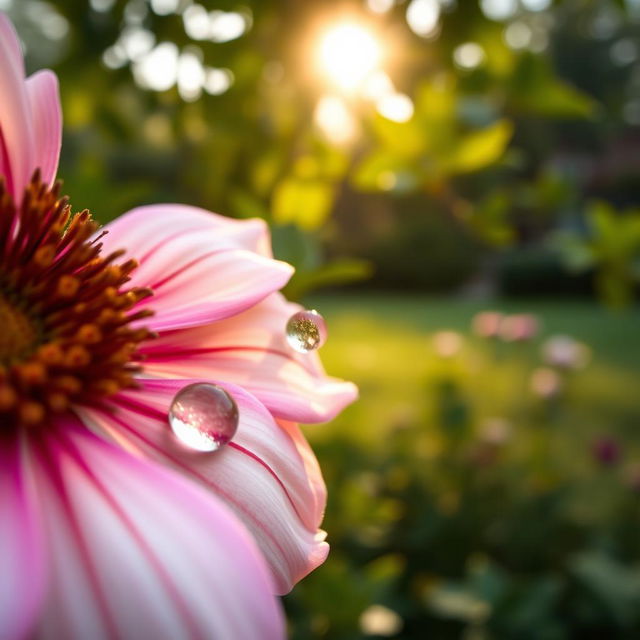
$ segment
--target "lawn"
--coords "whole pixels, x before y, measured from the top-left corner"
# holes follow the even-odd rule
[[[312,439],[321,439],[339,433],[370,439],[375,432],[381,436],[399,420],[416,416],[425,406],[425,382],[434,376],[453,373],[471,397],[480,417],[501,415],[508,405],[522,402],[517,382],[539,362],[540,342],[553,334],[568,334],[590,346],[593,354],[592,363],[571,382],[572,410],[583,427],[579,432],[585,437],[590,430],[623,431],[632,439],[640,417],[640,341],[638,312],[615,313],[589,302],[531,301],[484,303],[411,296],[358,295],[315,297],[307,303],[323,311],[329,325],[330,337],[321,354],[327,370],[334,375],[354,380],[361,389],[361,400],[320,433],[311,427],[307,432]],[[504,345],[498,350],[469,334],[473,315],[488,308],[508,313],[533,312],[541,321],[540,336],[526,344]],[[463,344],[459,358],[444,363],[434,351],[433,334],[442,330],[453,330],[462,334]],[[582,414],[589,416],[586,420],[579,419]]]
[[[639,545],[629,531],[640,527],[640,345],[637,310],[619,315],[587,302],[538,301],[498,302],[490,305],[450,299],[359,294],[315,297],[306,302],[326,315],[330,336],[321,353],[329,373],[356,381],[361,399],[331,424],[305,428],[318,455],[331,493],[325,523],[333,550],[328,562],[299,587],[287,601],[294,638],[356,638],[369,636],[458,638],[464,633],[480,638],[563,638],[594,631],[632,638],[638,632],[640,599]],[[541,366],[540,344],[553,334],[568,334],[590,346],[592,357],[585,369],[561,375],[561,392],[551,397],[540,397],[531,390],[531,373]],[[540,334],[528,343],[507,343],[474,337],[469,330],[473,314],[489,308],[508,313],[533,312],[541,322]],[[460,347],[444,354],[433,336],[444,330],[460,332]],[[374,604],[383,605],[382,612],[369,609]],[[530,634],[531,624],[542,632]]]

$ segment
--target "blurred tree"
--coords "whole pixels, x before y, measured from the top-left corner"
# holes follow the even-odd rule
[[[371,270],[360,258],[374,256],[379,236],[365,233],[356,252],[341,237],[351,226],[349,219],[367,219],[366,200],[350,194],[375,191],[385,196],[368,216],[372,229],[382,226],[402,244],[398,196],[420,194],[426,227],[428,216],[444,215],[470,225],[488,252],[510,245],[541,245],[566,218],[584,219],[588,199],[596,197],[627,207],[638,203],[640,99],[638,95],[638,10],[636,0],[524,0],[518,2],[427,0],[322,0],[312,3],[275,0],[197,2],[193,0],[3,0],[25,41],[30,67],[53,66],[61,77],[67,131],[61,173],[79,205],[88,205],[104,222],[141,201],[178,200],[239,216],[261,215],[272,224],[279,248],[299,267],[290,293],[301,294],[309,287],[365,277]],[[302,255],[291,243],[309,248],[311,258]],[[458,239],[464,252],[466,231]]]

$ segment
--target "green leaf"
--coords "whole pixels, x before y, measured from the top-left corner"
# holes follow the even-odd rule
[[[473,212],[468,221],[471,226],[483,241],[493,246],[502,247],[512,244],[515,239],[515,232],[508,218],[511,206],[511,200],[505,192],[497,191],[488,196]]]
[[[289,177],[281,181],[277,186],[274,192],[272,204],[272,210],[273,220],[279,224],[294,223],[304,229],[310,230],[317,229],[325,222],[333,206],[335,195],[335,188],[332,182],[321,180],[305,180]]]
[[[273,149],[254,160],[251,175],[252,183],[255,190],[261,195],[267,195],[272,188],[282,168],[283,161],[282,154],[278,149]]]
[[[581,554],[575,557],[571,564],[571,571],[591,592],[607,610],[612,617],[621,625],[629,624],[633,621],[640,606],[640,572],[635,568],[630,568],[619,563],[601,553],[593,551]]]
[[[469,134],[461,140],[449,160],[444,162],[452,171],[463,173],[476,171],[492,164],[501,158],[513,134],[513,125],[508,121],[503,119],[484,129]]]
[[[424,154],[429,149],[429,135],[434,133],[424,123],[414,119],[404,122],[395,122],[378,115],[373,120],[374,132],[382,148],[401,159],[414,159]]]
[[[523,112],[531,112],[537,115],[561,118],[590,118],[596,113],[597,103],[589,96],[556,77],[548,61],[532,54],[522,54],[512,77],[511,98],[514,107]]]
[[[410,190],[416,187],[418,183],[418,179],[412,167],[404,160],[382,149],[375,150],[365,157],[355,169],[351,177],[352,184],[358,189],[364,191],[383,191]]]
[[[243,189],[235,189],[230,192],[229,198],[233,212],[237,217],[244,218],[260,217],[264,219],[268,218],[269,212],[263,201],[248,191]]]
[[[344,259],[335,261],[310,271],[297,271],[290,282],[284,289],[286,296],[293,299],[299,299],[305,294],[318,288],[332,286],[348,284],[368,279],[374,270],[370,262],[356,259]]]

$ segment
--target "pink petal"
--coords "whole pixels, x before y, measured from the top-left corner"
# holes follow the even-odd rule
[[[55,179],[59,158],[62,134],[62,117],[58,91],[58,82],[54,73],[44,70],[30,76],[26,82],[27,96],[30,105],[36,143],[33,160],[34,166],[40,168],[43,182],[50,185]]]
[[[34,169],[32,154],[34,141],[31,126],[28,118],[30,111],[24,81],[24,68],[20,51],[20,45],[14,30],[7,16],[0,13],[0,97],[0,169],[0,175],[4,176],[10,193],[21,198],[24,189]]]
[[[93,435],[74,420],[65,419],[60,428],[33,442],[33,467],[37,469],[41,498],[50,544],[52,585],[36,636],[46,638],[92,639],[107,638],[269,638],[282,638],[284,634],[281,611],[271,593],[270,577],[249,535],[224,506],[193,483],[166,469],[136,458]]]
[[[15,68],[21,77],[25,77],[25,71],[24,64],[20,42],[9,18],[4,14],[0,12],[0,41],[4,42],[6,46],[6,50],[8,55],[7,62]]]
[[[42,529],[38,520],[32,479],[25,464],[21,443],[18,439],[4,438],[0,441],[0,525],[0,556],[2,563],[0,574],[0,637],[5,638],[30,638],[43,600],[46,580],[45,571],[45,562],[43,554],[44,544],[41,533]]]
[[[276,420],[279,425],[289,436],[294,443],[303,463],[310,486],[315,505],[316,522],[316,526],[319,526],[323,518],[327,499],[327,490],[318,461],[311,447],[297,424],[282,420]]]
[[[208,234],[215,233],[217,241],[258,253],[266,257],[272,258],[271,246],[268,228],[265,222],[259,219],[236,220],[196,207],[178,204],[157,204],[137,207],[108,225],[109,235],[103,242],[110,251],[124,247],[131,247],[135,258],[139,259],[162,241],[171,241],[174,234],[168,232],[158,236],[158,228],[179,221],[177,231],[191,232]]]
[[[278,426],[265,408],[252,396],[234,385],[219,383],[236,399],[240,414],[240,423],[234,439],[221,450],[214,453],[199,453],[187,449],[174,438],[167,421],[167,412],[174,395],[193,380],[144,380],[142,390],[121,393],[113,401],[115,412],[81,409],[81,416],[86,423],[107,433],[123,447],[137,453],[173,466],[211,490],[227,502],[241,518],[254,536],[273,571],[278,592],[283,593],[291,589],[294,583],[324,561],[328,552],[323,533],[318,530],[325,504],[326,494],[319,469],[305,440],[294,425]]]
[[[133,273],[131,285],[153,288],[155,295],[151,301],[144,301],[144,306],[151,306],[157,314],[144,325],[158,332],[200,325],[232,316],[254,305],[271,293],[281,288],[291,276],[292,268],[284,263],[270,259],[267,255],[265,225],[260,221],[235,221],[191,207],[176,205],[162,205],[137,208],[107,226],[109,233],[103,240],[106,252],[126,247],[141,264]]]
[[[330,420],[357,398],[357,388],[351,383],[328,377],[324,372],[317,353],[299,354],[286,343],[285,328],[287,321],[301,307],[287,302],[280,294],[274,294],[250,310],[227,320],[206,326],[165,333],[157,339],[143,345],[146,357],[145,368],[147,374],[169,377],[199,378],[204,377],[229,381],[242,386],[253,394],[277,417],[297,422],[310,423]]]

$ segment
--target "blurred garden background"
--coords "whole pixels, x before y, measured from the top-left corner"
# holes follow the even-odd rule
[[[285,598],[292,639],[435,638],[546,640],[640,638],[640,343],[637,299],[640,283],[640,0],[0,0],[0,8],[13,18],[25,48],[29,70],[51,67],[59,74],[66,123],[60,174],[76,208],[88,208],[103,223],[139,204],[176,200],[237,217],[262,217],[271,225],[276,255],[298,268],[286,294],[325,314],[330,337],[321,354],[330,373],[357,382],[362,399],[330,425],[307,427],[330,489],[326,525],[333,551],[327,562]]]

